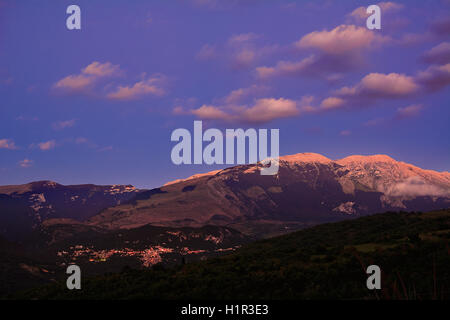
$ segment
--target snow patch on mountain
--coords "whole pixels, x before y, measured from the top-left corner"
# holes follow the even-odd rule
[[[333,211],[345,213],[350,215],[356,213],[356,211],[354,208],[355,203],[353,202],[345,202],[347,203],[342,203],[337,207],[333,209]]]
[[[39,193],[41,194],[32,194],[29,199],[32,204],[30,207],[31,208],[36,212],[40,211],[39,210],[44,208],[43,204],[47,202],[43,193]]]

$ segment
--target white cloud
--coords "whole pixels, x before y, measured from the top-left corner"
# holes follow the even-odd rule
[[[404,181],[396,184],[390,187],[385,193],[391,196],[398,196],[396,197],[405,196],[413,197],[426,196],[449,196],[450,194],[449,190],[446,190],[434,185],[428,183],[419,177],[410,177]]]

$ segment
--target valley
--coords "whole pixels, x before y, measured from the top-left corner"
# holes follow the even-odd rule
[[[421,213],[389,212],[341,222],[324,224],[278,237],[250,243],[234,252],[220,257],[168,267],[157,267],[142,269],[125,269],[120,272],[85,278],[82,290],[69,291],[65,286],[65,280],[17,294],[13,298],[38,299],[144,299],[171,300],[175,299],[206,300],[280,300],[319,299],[384,300],[444,300],[449,298],[450,280],[449,266],[450,262],[449,242],[450,238],[450,209],[438,211]],[[382,289],[375,291],[366,290],[366,267],[371,264],[378,264],[382,271]]]

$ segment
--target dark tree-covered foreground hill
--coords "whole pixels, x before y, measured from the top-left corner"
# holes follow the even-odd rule
[[[65,283],[45,287],[25,293],[21,298],[66,299],[249,299],[450,299],[450,210],[425,213],[385,213],[343,222],[327,224],[251,244],[230,255],[196,263],[192,263],[168,269],[156,266],[146,271],[129,269],[117,274],[111,274],[83,280],[81,291],[70,291],[65,288]],[[382,290],[369,291],[366,286],[366,267],[372,264],[379,265],[382,271]]]

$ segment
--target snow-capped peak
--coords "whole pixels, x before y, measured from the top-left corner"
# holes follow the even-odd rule
[[[315,153],[299,153],[297,154],[284,156],[280,157],[280,160],[292,163],[293,162],[299,163],[300,162],[305,162],[307,163],[312,162],[319,163],[328,164],[332,162],[332,160],[322,155]]]
[[[342,159],[336,160],[336,163],[343,165],[346,165],[350,163],[375,163],[380,162],[378,163],[387,162],[396,162],[396,160],[391,157],[387,155],[382,154],[378,154],[376,155],[366,155],[368,156],[360,155],[354,155],[346,157]]]

